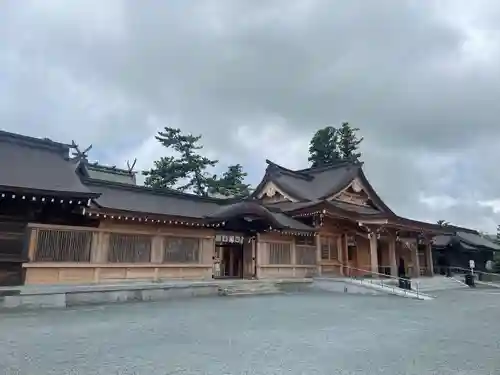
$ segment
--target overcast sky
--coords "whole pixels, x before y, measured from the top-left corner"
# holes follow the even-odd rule
[[[439,219],[493,233],[500,220],[500,33],[500,5],[499,1],[309,0],[201,0],[135,1],[48,0],[32,1],[4,0],[0,2],[0,127],[6,130],[67,142],[73,139],[82,146],[94,144],[89,158],[124,167],[126,159],[138,158],[137,167],[147,170],[164,151],[152,136],[163,126],[178,127],[185,131],[203,135],[206,154],[221,161],[221,166],[239,162],[247,169],[250,183],[257,184],[263,173],[266,157],[289,168],[307,167],[307,144],[315,129],[348,121],[360,128],[365,140],[362,148],[365,171],[375,189],[397,214],[416,219],[434,221]]]

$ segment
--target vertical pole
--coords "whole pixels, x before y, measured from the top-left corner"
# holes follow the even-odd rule
[[[429,271],[430,275],[428,276],[433,276],[434,274],[433,264],[432,249],[432,244],[431,240],[429,240],[426,245],[426,250],[427,264]]]
[[[260,233],[258,233],[256,237],[256,250],[255,255],[256,261],[255,259],[256,265],[256,279],[260,279],[261,277],[261,270],[260,265],[262,262],[262,255],[263,257],[262,250],[262,246]]]
[[[378,259],[377,248],[378,244],[377,237],[374,233],[371,233],[370,236],[369,240],[370,244],[370,251],[371,267],[371,271],[374,275],[378,273]]]
[[[321,237],[319,233],[316,236],[316,257],[317,271],[317,275],[320,276],[321,276],[322,271],[321,262]]]
[[[420,261],[418,251],[418,239],[415,244],[414,248],[412,252],[414,255],[414,264],[415,268],[414,273],[412,276],[417,279],[420,275]]]
[[[338,239],[337,245],[337,249],[338,259],[340,263],[340,272],[341,276],[345,275],[347,269],[344,267],[345,263],[348,259],[347,254],[348,249],[347,248],[348,243],[347,242],[347,234],[343,233]]]
[[[390,272],[391,276],[397,276],[397,270],[396,249],[396,241],[394,237],[390,236],[389,239],[388,248],[389,258],[390,268]]]

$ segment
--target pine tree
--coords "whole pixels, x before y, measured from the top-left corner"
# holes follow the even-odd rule
[[[317,167],[333,163],[341,159],[341,156],[339,148],[338,130],[331,126],[329,126],[317,131],[312,138],[309,145],[309,156],[308,160],[311,164],[312,167]]]
[[[364,137],[358,138],[357,133],[359,130],[359,128],[353,128],[348,122],[344,122],[338,131],[337,138],[338,136],[338,146],[340,155],[342,159],[347,160],[351,160],[358,161],[362,154],[358,151],[360,145]]]
[[[312,138],[309,145],[309,156],[308,160],[312,167],[316,167],[334,163],[340,160],[358,161],[362,154],[358,150],[363,138],[358,138],[357,133],[360,129],[354,128],[347,122],[344,122],[339,129],[331,126],[326,127],[317,131]]]
[[[223,173],[222,177],[220,179],[214,176],[213,180],[212,185],[209,190],[210,194],[220,195],[227,197],[246,197],[250,195],[250,185],[244,183],[244,180],[247,175],[248,174],[243,171],[243,167],[239,164],[229,166],[227,171]]]
[[[215,166],[218,162],[217,160],[212,160],[199,154],[198,151],[204,147],[198,144],[202,136],[195,136],[191,134],[183,135],[180,129],[165,127],[163,132],[160,131],[155,138],[166,148],[174,151],[178,156],[163,157],[159,160],[154,162],[154,168],[148,171],[142,172],[146,177],[144,185],[157,188],[172,188],[184,192],[190,191],[198,195],[207,195],[208,189],[212,183],[212,177],[207,173],[206,168]],[[179,186],[178,184],[183,182],[184,179],[184,184]]]

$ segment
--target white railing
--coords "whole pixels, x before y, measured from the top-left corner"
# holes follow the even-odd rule
[[[500,283],[500,274],[491,272],[487,272],[474,270],[473,273],[478,281],[490,282],[495,283]],[[456,274],[461,274],[463,275],[471,273],[471,270],[468,268],[458,267],[450,266],[452,267],[447,267],[450,271],[451,275]]]
[[[394,276],[354,267],[344,265],[342,266],[350,271],[357,271],[355,272],[348,272],[350,276],[345,276],[350,279],[358,281],[360,284],[377,285],[390,290],[395,294],[403,292],[406,296],[410,292],[414,292],[419,300],[419,296],[431,297],[420,292],[420,286],[418,281],[414,281],[412,284],[412,289],[404,289],[399,287],[400,280],[410,280],[407,278],[402,278]],[[359,276],[353,275],[356,273],[362,273],[363,275]],[[328,277],[327,275],[323,276],[320,277]],[[342,277],[337,275],[336,278]],[[415,287],[413,290],[413,286]]]

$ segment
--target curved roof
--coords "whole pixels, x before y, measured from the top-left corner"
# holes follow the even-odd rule
[[[448,235],[436,236],[433,240],[433,245],[436,247],[445,247],[453,243],[459,243],[463,246],[468,249],[486,249],[496,251],[500,251],[500,245],[497,244],[484,237],[474,233],[468,232],[464,232],[460,231],[452,235]]]
[[[347,187],[354,179],[358,178],[362,183],[374,204],[381,209],[384,214],[395,215],[377,194],[364,175],[362,168],[362,163],[350,161],[341,161],[320,167],[310,168],[299,170],[290,170],[268,160],[265,161],[268,163],[264,177],[255,190],[253,197],[257,195],[267,183],[271,181],[291,197],[300,201],[318,202],[340,192]]]
[[[69,159],[69,146],[64,144],[45,139],[41,139],[0,131],[0,168],[2,172],[0,176],[0,187],[4,190],[29,192],[40,194],[88,198],[98,196],[84,186],[75,172],[75,165]]]
[[[259,218],[269,223],[274,229],[290,229],[302,231],[314,231],[315,229],[300,222],[292,218],[277,210],[270,209],[263,206],[257,202],[253,201],[243,201],[220,208],[218,211],[206,216],[207,219],[214,221],[228,221],[235,218],[242,217]]]

